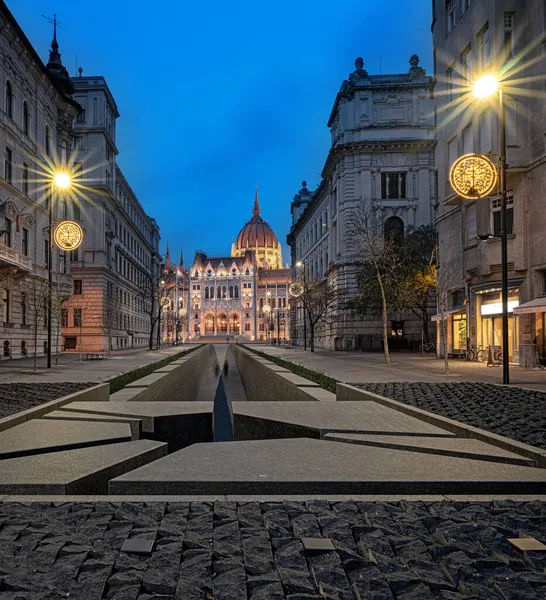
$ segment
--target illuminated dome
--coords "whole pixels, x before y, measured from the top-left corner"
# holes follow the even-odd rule
[[[258,192],[256,188],[256,193],[253,211],[253,216],[243,227],[239,233],[236,240],[232,248],[232,257],[243,257],[247,251],[253,251],[256,255],[258,267],[262,269],[275,269],[282,268],[282,262],[281,247],[275,234],[272,229],[268,224],[260,215],[260,208],[258,198]]]

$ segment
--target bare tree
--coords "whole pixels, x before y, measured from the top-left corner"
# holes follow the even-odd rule
[[[377,312],[381,315],[383,344],[385,363],[390,365],[390,358],[388,340],[389,311],[397,302],[397,288],[396,281],[402,261],[399,250],[403,240],[396,234],[385,234],[383,216],[381,212],[368,204],[361,206],[353,213],[347,235],[352,236],[356,256],[361,262],[361,269],[357,299],[349,303],[362,313]]]
[[[55,364],[58,365],[60,333],[62,322],[67,310],[66,305],[67,300],[70,298],[70,292],[68,286],[58,283],[54,283],[52,290],[52,317],[56,324],[56,341],[55,360]]]
[[[121,312],[121,304],[118,298],[112,295],[110,296],[103,296],[101,322],[100,324],[102,332],[106,335],[108,348],[108,358],[111,358],[112,342],[113,332],[119,328]]]
[[[140,292],[140,298],[142,299],[144,312],[149,316],[149,350],[153,350],[154,338],[154,331],[157,335],[157,345],[159,348],[161,323],[160,321],[163,308],[162,302],[168,293],[168,287],[163,279],[157,274],[148,274],[141,280],[139,288]]]
[[[338,299],[338,293],[327,280],[309,276],[306,265],[303,265],[302,272],[299,282],[302,287],[302,294],[297,298],[303,305],[304,318],[308,326],[309,341],[311,353],[315,351],[315,337],[317,326],[322,323],[326,322],[329,310],[336,306]]]
[[[45,279],[34,277],[29,277],[22,282],[21,289],[24,292],[27,305],[26,306],[32,325],[33,330],[34,348],[34,369],[36,372],[37,363],[38,345],[38,333],[40,324],[45,325],[45,321],[47,313],[48,294],[49,284]]]
[[[440,318],[440,344],[443,351],[444,363],[444,371],[446,375],[450,373],[449,358],[447,344],[448,339],[447,330],[447,320],[448,298],[453,286],[453,270],[447,265],[442,265],[437,268],[436,279],[436,288]]]

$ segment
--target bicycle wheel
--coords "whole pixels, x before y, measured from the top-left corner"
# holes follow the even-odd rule
[[[466,356],[467,360],[472,361],[472,363],[475,359],[475,354],[473,349],[469,349],[468,351],[467,349]]]
[[[485,350],[482,349],[477,351],[476,358],[478,362],[485,362],[487,358],[487,356]]]

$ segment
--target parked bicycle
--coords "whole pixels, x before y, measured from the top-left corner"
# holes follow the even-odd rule
[[[431,353],[436,354],[436,347],[433,341],[428,343],[422,343],[419,348],[420,353],[424,353],[428,354]]]
[[[486,350],[484,350],[482,345],[477,346],[471,345],[466,349],[465,358],[470,361],[475,362],[485,362],[487,358],[487,354]]]

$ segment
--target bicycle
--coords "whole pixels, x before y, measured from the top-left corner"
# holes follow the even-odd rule
[[[487,358],[487,354],[482,345],[478,346],[470,345],[468,349],[466,350],[465,355],[466,353],[465,359],[474,362],[485,362]]]
[[[436,347],[433,341],[428,343],[422,343],[420,346],[419,350],[421,353],[425,353],[427,354],[431,353],[436,354]]]

